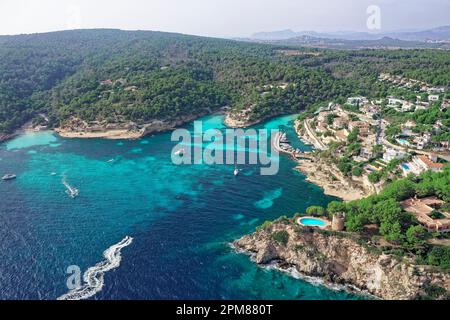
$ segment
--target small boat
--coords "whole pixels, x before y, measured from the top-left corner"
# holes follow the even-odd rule
[[[238,176],[240,171],[237,167],[235,167],[234,174],[234,176]]]
[[[176,156],[182,155],[180,156],[184,155],[185,151],[184,149],[181,149],[177,151],[173,154]]]
[[[113,159],[111,159],[106,162],[108,163],[112,163],[116,160]]]
[[[280,142],[283,143],[287,143],[285,144],[289,143],[289,141],[287,137],[286,133],[284,133],[281,135]]]
[[[7,181],[16,179],[17,176],[13,174],[5,174],[2,178],[3,181]]]

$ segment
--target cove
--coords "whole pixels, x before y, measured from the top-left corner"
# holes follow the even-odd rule
[[[208,165],[177,166],[171,162],[171,151],[176,144],[170,140],[171,132],[159,134],[141,141],[125,141],[62,139],[50,131],[33,138],[22,136],[0,145],[0,173],[9,172],[17,174],[17,179],[11,183],[0,183],[0,248],[2,255],[0,262],[0,299],[54,299],[68,293],[66,269],[75,264],[83,272],[104,260],[103,252],[127,237],[133,237],[133,244],[122,248],[120,266],[104,274],[104,286],[91,299],[301,299],[361,299],[358,296],[294,278],[275,270],[260,268],[243,255],[236,253],[229,244],[268,220],[305,211],[309,205],[325,205],[335,199],[324,195],[321,189],[305,181],[305,177],[294,170],[295,164],[288,157],[280,156],[280,172],[274,176],[260,176],[258,166],[243,166],[238,178],[233,175],[234,165]],[[281,129],[293,136],[292,122],[295,117],[287,116],[270,120],[253,128]],[[221,116],[216,115],[203,118],[205,128],[226,129]],[[80,192],[74,200],[66,194],[63,178]],[[267,197],[261,209],[254,205]],[[194,129],[192,123],[185,126],[190,132]],[[306,148],[300,141],[296,142],[300,148]]]

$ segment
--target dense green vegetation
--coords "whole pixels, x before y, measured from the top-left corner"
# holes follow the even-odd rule
[[[446,108],[445,109],[441,108],[441,102],[436,103],[432,103],[429,109],[425,110],[417,110],[414,112],[404,112],[406,113],[398,112],[391,108],[384,108],[383,113],[384,117],[389,120],[390,124],[386,131],[387,136],[391,139],[401,133],[401,126],[409,121],[415,121],[416,126],[412,128],[412,131],[416,133],[425,133],[427,132],[433,134],[433,142],[444,141],[450,141],[450,132],[447,130],[437,129],[433,126],[439,121],[443,128],[450,128],[450,109]]]
[[[280,47],[156,32],[132,32],[113,30],[82,30],[23,36],[0,37],[0,132],[11,132],[29,120],[38,118],[39,112],[48,115],[51,126],[58,126],[74,116],[86,121],[129,122],[143,123],[156,119],[164,120],[187,115],[198,115],[211,112],[227,105],[235,109],[243,109],[254,105],[251,117],[257,119],[276,114],[296,112],[319,102],[331,100],[342,101],[349,95],[362,94],[369,96],[381,96],[389,90],[389,85],[375,81],[380,72],[388,71],[395,74],[399,73],[435,84],[449,85],[449,52],[436,50],[405,50],[391,51],[373,50],[351,51],[317,51],[320,55],[285,56],[279,52]]]
[[[277,231],[273,233],[272,232],[271,238],[272,236],[272,239],[282,245],[286,245],[288,243],[289,239],[289,234],[285,231]]]
[[[436,196],[445,201],[450,203],[450,165],[447,165],[443,172],[436,173],[429,171],[424,173],[418,177],[410,177],[392,182],[378,194],[360,200],[352,201],[347,203],[334,201],[330,203],[326,209],[315,206],[308,209],[309,213],[316,213],[321,215],[325,211],[329,214],[344,213],[346,218],[346,231],[362,232],[367,224],[376,224],[379,228],[380,235],[389,242],[397,246],[397,251],[414,253],[418,257],[419,262],[441,267],[445,269],[449,267],[450,259],[450,247],[434,247],[426,244],[426,240],[432,236],[417,222],[413,216],[401,209],[400,202],[406,199],[416,196],[421,197]]]

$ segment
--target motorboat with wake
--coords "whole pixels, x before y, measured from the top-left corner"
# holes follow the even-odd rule
[[[76,188],[71,186],[64,180],[63,179],[63,183],[66,188],[66,194],[70,196],[69,197],[73,198],[73,199],[77,197],[79,193],[79,190]]]

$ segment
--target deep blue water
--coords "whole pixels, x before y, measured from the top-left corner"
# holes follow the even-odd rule
[[[0,146],[0,174],[15,173],[19,177],[14,181],[0,183],[0,299],[55,299],[68,291],[66,284],[68,265],[78,265],[83,271],[103,260],[103,251],[128,236],[134,237],[133,243],[122,250],[122,262],[118,268],[105,274],[105,284],[102,291],[95,295],[93,299],[353,299],[358,297],[293,278],[283,273],[258,267],[247,256],[235,253],[229,246],[230,242],[252,231],[266,220],[272,220],[283,215],[292,216],[312,205],[324,205],[333,199],[324,195],[319,188],[304,181],[305,177],[294,170],[295,163],[283,155],[280,159],[280,172],[274,176],[261,176],[257,166],[243,166],[239,177],[233,177],[234,166],[218,165],[175,166],[171,161],[171,151],[175,143],[170,142],[170,132],[135,141],[63,139],[50,132],[23,135]],[[291,140],[296,138],[291,125],[293,117],[280,117],[258,127],[283,128]],[[205,128],[224,128],[220,115],[203,118]],[[76,199],[68,198],[63,183],[63,179],[81,191]],[[296,146],[306,148],[296,139]]]

